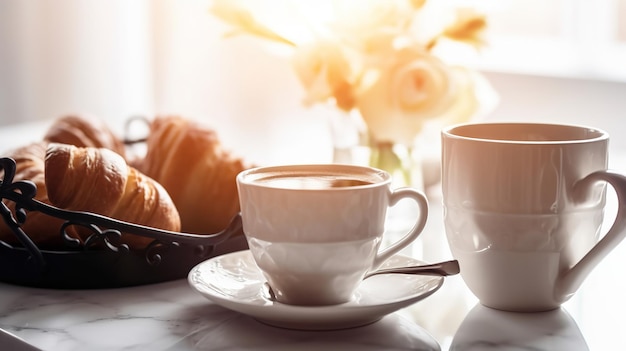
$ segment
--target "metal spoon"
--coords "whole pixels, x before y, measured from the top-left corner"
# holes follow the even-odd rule
[[[367,273],[363,279],[366,279],[372,276],[382,274],[414,274],[427,275],[446,276],[458,274],[460,270],[459,264],[457,260],[452,260],[443,262],[431,264],[398,267],[394,267],[386,269],[381,269]]]
[[[368,273],[364,276],[364,280],[372,276],[382,274],[413,274],[426,275],[445,276],[454,275],[460,273],[460,268],[457,260],[451,260],[438,263],[422,265],[396,267],[376,270]],[[277,301],[275,294],[268,282],[264,282],[264,289],[270,300]]]

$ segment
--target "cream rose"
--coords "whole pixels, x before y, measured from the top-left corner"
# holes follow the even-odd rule
[[[331,25],[331,29],[342,41],[367,55],[379,53],[381,49],[386,50],[396,37],[403,36],[414,17],[414,8],[411,2],[404,0],[360,0],[352,1],[336,2],[334,7],[336,16]]]
[[[376,69],[374,78],[359,91],[356,105],[367,125],[371,136],[378,141],[385,141],[410,145],[421,130],[425,121],[434,118],[453,118],[457,120],[468,119],[477,111],[479,104],[472,90],[472,82],[466,71],[452,68],[427,52],[418,48],[406,47],[386,57],[387,62]]]
[[[353,83],[355,79],[353,71],[354,62],[349,61],[344,51],[340,45],[332,41],[324,41],[320,40],[297,48],[293,56],[293,65],[297,75],[307,94],[305,98],[305,103],[309,104],[326,101],[333,97],[339,108],[348,111],[352,109],[354,105]]]

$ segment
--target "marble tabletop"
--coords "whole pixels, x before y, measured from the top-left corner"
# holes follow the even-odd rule
[[[59,291],[23,288],[6,285],[0,286],[0,326],[43,350],[245,350],[342,349],[375,350],[393,349],[438,350],[438,343],[424,328],[399,315],[389,315],[378,322],[364,327],[328,332],[295,331],[268,326],[244,315],[216,306],[191,290],[184,279],[142,287],[91,291]]]
[[[0,327],[42,350],[321,350],[566,350],[573,351],[590,349],[578,324],[565,307],[553,311],[538,313],[515,313],[498,311],[476,304],[464,309],[458,298],[448,302],[457,309],[452,311],[435,295],[406,309],[387,316],[375,323],[362,327],[333,331],[303,331],[283,329],[266,325],[246,316],[214,304],[190,289],[185,279],[130,288],[87,290],[51,290],[0,284]],[[462,290],[457,279],[448,280],[447,291],[442,288],[440,298]],[[455,316],[462,316],[462,322],[455,328]],[[440,317],[447,314],[450,318],[448,324]],[[415,320],[439,321],[439,325]]]

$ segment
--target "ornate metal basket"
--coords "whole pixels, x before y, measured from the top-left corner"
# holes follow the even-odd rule
[[[4,221],[16,236],[20,244],[14,246],[0,239],[0,281],[21,285],[48,288],[73,289],[108,288],[147,284],[185,278],[192,267],[213,256],[248,248],[243,234],[240,215],[236,215],[225,230],[212,234],[195,234],[167,231],[117,220],[93,213],[63,210],[34,199],[37,189],[35,183],[28,181],[13,181],[17,164],[10,158],[0,158],[0,172],[4,172],[0,184],[0,212]],[[66,221],[58,230],[67,250],[41,250],[21,227],[27,220],[28,213],[34,211]],[[123,232],[148,237],[154,240],[144,249],[134,251],[120,241]],[[69,235],[67,229],[73,226],[89,229],[90,236],[83,242]],[[16,205],[13,213],[4,201],[12,201]]]

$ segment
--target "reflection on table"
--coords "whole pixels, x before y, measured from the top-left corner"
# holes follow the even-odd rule
[[[464,351],[494,349],[545,350],[587,351],[589,349],[581,332],[576,323],[564,308],[538,313],[520,313],[499,311],[477,304],[468,314],[463,321],[454,336],[450,351]]]

